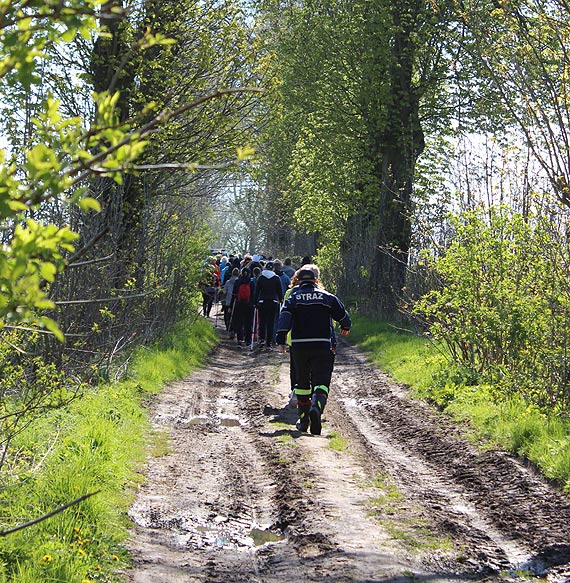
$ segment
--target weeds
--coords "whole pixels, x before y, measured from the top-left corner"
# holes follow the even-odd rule
[[[48,412],[16,437],[20,458],[1,475],[0,510],[2,530],[42,515],[83,494],[99,490],[98,494],[36,525],[0,539],[0,582],[35,583],[42,581],[80,582],[85,581],[113,581],[118,568],[128,565],[128,555],[122,546],[128,527],[127,511],[132,502],[134,486],[142,478],[138,472],[148,452],[163,454],[168,446],[164,434],[151,434],[144,402],[171,380],[182,377],[201,362],[215,341],[215,334],[206,322],[200,321],[189,327],[177,327],[169,338],[159,345],[139,350],[134,356],[129,378],[123,382],[86,389],[82,398],[74,401],[64,408]]]

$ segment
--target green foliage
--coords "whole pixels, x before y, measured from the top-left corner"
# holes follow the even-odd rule
[[[570,402],[570,391],[566,371],[568,364],[567,352],[570,309],[570,288],[565,267],[568,263],[568,250],[563,238],[549,222],[539,217],[525,217],[500,208],[485,212],[473,211],[452,219],[456,236],[444,256],[434,261],[432,267],[441,277],[441,288],[430,292],[415,305],[414,312],[428,322],[430,334],[445,346],[452,361],[494,386],[498,396],[519,393],[530,402],[549,409],[565,410]]]
[[[328,0],[324,2],[292,2],[283,10],[282,3],[259,1],[263,14],[271,24],[267,36],[268,67],[275,82],[269,89],[268,101],[271,114],[262,138],[266,139],[263,179],[281,228],[269,233],[269,246],[279,246],[292,232],[313,234],[319,258],[336,267],[326,284],[353,300],[394,311],[396,296],[403,286],[403,270],[410,246],[413,205],[411,199],[415,163],[424,146],[422,124],[436,130],[445,125],[446,116],[439,105],[447,61],[444,30],[449,8],[446,2],[419,3],[405,0],[398,2],[359,0],[351,2]]]
[[[215,333],[207,322],[201,319],[190,325],[179,325],[162,344],[147,348],[139,348],[129,380],[86,390],[83,398],[36,419],[34,425],[14,438],[18,453],[9,469],[3,472],[0,493],[1,525],[3,530],[42,515],[88,492],[100,493],[36,525],[0,539],[0,581],[18,583],[45,581],[71,582],[116,580],[116,569],[127,566],[128,558],[121,544],[126,538],[128,525],[126,514],[133,497],[132,486],[141,480],[137,470],[147,455],[149,429],[145,401],[163,387],[166,382],[181,377],[203,361],[204,356],[215,341]]]
[[[121,122],[117,110],[119,92],[102,92],[94,96],[97,117],[88,129],[82,116],[66,116],[61,101],[53,98],[47,86],[41,93],[34,89],[43,82],[37,71],[43,66],[49,67],[54,47],[71,43],[77,34],[89,39],[97,32],[96,15],[100,8],[100,1],[78,0],[73,6],[64,8],[56,3],[9,2],[3,6],[0,33],[0,89],[8,95],[21,90],[29,99],[32,94],[37,95],[29,126],[19,130],[28,137],[26,143],[17,143],[18,156],[11,157],[4,151],[0,152],[0,221],[13,235],[3,243],[0,253],[0,326],[19,324],[46,329],[63,341],[63,337],[54,321],[42,313],[54,307],[49,299],[49,286],[65,266],[65,254],[73,251],[72,242],[78,237],[67,227],[57,227],[47,221],[33,220],[27,216],[51,204],[78,204],[83,211],[100,210],[99,202],[85,195],[84,183],[91,175],[108,176],[121,183],[123,170],[140,155],[145,146],[142,133],[133,132],[128,124]],[[141,46],[167,43],[166,39],[147,33]],[[115,11],[109,4],[104,10]],[[14,126],[22,125],[16,118]]]
[[[58,370],[54,363],[46,363],[38,354],[42,342],[39,334],[27,334],[18,330],[2,330],[0,334],[0,444],[3,454],[0,464],[0,476],[5,466],[10,468],[19,462],[12,460],[10,454],[17,451],[12,442],[16,436],[36,420],[46,415],[48,411],[61,407],[73,400],[81,388],[77,382]],[[20,346],[19,351],[14,350],[14,346]]]

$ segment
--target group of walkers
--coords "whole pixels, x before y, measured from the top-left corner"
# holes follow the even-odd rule
[[[204,315],[209,316],[214,300],[221,298],[225,326],[231,339],[236,339],[238,346],[253,346],[257,339],[257,348],[269,351],[277,344],[284,354],[289,344],[290,364],[291,394],[296,402],[299,416],[297,427],[300,431],[320,435],[322,426],[321,419],[328,397],[336,350],[336,339],[333,320],[339,323],[341,335],[348,335],[351,327],[351,319],[339,298],[325,290],[320,284],[320,269],[306,256],[297,270],[291,265],[291,259],[280,260],[248,254],[243,257],[209,258],[209,286],[202,288]]]

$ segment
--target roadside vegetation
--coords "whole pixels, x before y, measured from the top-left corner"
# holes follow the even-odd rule
[[[160,341],[176,323],[195,318],[205,259],[213,247],[238,253],[267,252],[283,258],[310,255],[322,269],[324,285],[369,318],[358,319],[354,337],[388,372],[449,413],[472,424],[475,436],[527,457],[566,489],[570,490],[570,276],[570,176],[567,159],[570,136],[567,39],[570,28],[570,7],[560,0],[524,3],[361,0],[294,1],[238,0],[127,3],[78,0],[71,3],[12,0],[3,4],[0,31],[0,494],[4,530],[101,488],[102,492],[32,528],[0,538],[0,578],[27,581],[104,581],[112,563],[123,560],[114,550],[124,531],[124,487],[138,479],[132,465],[143,458],[146,445],[143,400],[199,362],[213,341],[210,329],[199,322]],[[417,326],[417,335],[374,323],[397,320],[403,310]]]
[[[397,381],[410,386],[416,397],[425,399],[434,404],[445,413],[468,427],[474,440],[482,447],[498,447],[527,459],[537,466],[544,475],[558,483],[565,491],[570,492],[570,420],[566,414],[530,403],[519,394],[511,393],[500,395],[496,386],[483,382],[468,369],[452,363],[445,355],[444,346],[428,340],[411,327],[407,332],[402,327],[356,315],[350,340],[370,355],[370,359]]]
[[[216,341],[215,332],[207,322],[201,318],[189,323],[176,326],[165,339],[151,346],[141,346],[134,351],[125,380],[83,389],[83,395],[66,406],[47,412],[13,438],[15,454],[4,474],[12,482],[0,494],[1,531],[6,530],[41,516],[85,494],[96,493],[91,497],[35,525],[0,538],[0,582],[36,583],[43,581],[62,581],[77,583],[118,580],[117,571],[128,564],[128,556],[122,547],[129,524],[127,512],[132,502],[135,487],[142,479],[142,465],[147,455],[164,453],[168,446],[164,436],[151,433],[147,412],[148,402],[166,383],[184,376],[201,363]]]

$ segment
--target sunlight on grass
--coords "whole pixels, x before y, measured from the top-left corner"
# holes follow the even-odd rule
[[[329,441],[328,445],[330,449],[337,451],[341,451],[342,452],[347,451],[347,441],[340,435],[336,431],[332,431],[328,437]]]
[[[379,512],[387,514],[393,514],[397,511],[398,503],[404,499],[403,495],[398,489],[390,480],[389,476],[385,474],[379,474],[372,483],[371,486],[376,489],[380,490],[380,495],[371,497],[368,501],[368,505],[370,508],[370,514],[375,516]]]
[[[394,377],[399,382],[417,387],[429,386],[432,380],[432,374],[438,369],[439,355],[432,345],[411,329],[406,331],[393,326],[356,315],[353,319],[354,323],[350,338],[352,342],[369,354],[372,361],[385,371]]]
[[[283,445],[290,447],[296,447],[296,444],[291,434],[285,434],[278,437],[277,442]]]
[[[440,536],[433,534],[429,527],[416,525],[397,526],[387,521],[382,521],[382,524],[392,539],[396,540],[404,544],[405,547],[412,551],[440,551],[451,552],[454,548],[453,542],[448,536]]]
[[[19,473],[17,467],[12,478],[19,488],[6,488],[7,497],[0,495],[2,509],[1,530],[40,516],[87,493],[99,493],[34,526],[0,539],[0,580],[21,583],[60,581],[116,580],[116,570],[125,568],[129,559],[123,544],[130,525],[127,513],[133,501],[136,486],[144,479],[141,470],[148,454],[163,455],[169,451],[169,433],[150,429],[147,400],[171,381],[184,376],[201,363],[216,341],[216,335],[208,323],[201,319],[194,323],[177,326],[166,340],[151,347],[139,348],[134,355],[128,378],[122,382],[85,388],[84,395],[63,408],[52,411],[34,420],[33,426],[20,433],[15,444],[26,457],[27,466],[35,469]]]
[[[354,325],[350,338],[352,342],[369,354],[370,359],[398,382],[410,386],[416,396],[437,404],[446,413],[470,428],[472,439],[482,447],[498,447],[527,458],[538,466],[546,476],[557,481],[563,489],[570,492],[570,419],[529,406],[521,397],[512,397],[499,402],[494,396],[493,387],[482,385],[470,385],[451,374],[445,374],[448,363],[434,345],[430,344],[412,331],[404,331],[388,324],[357,316],[354,319]]]

